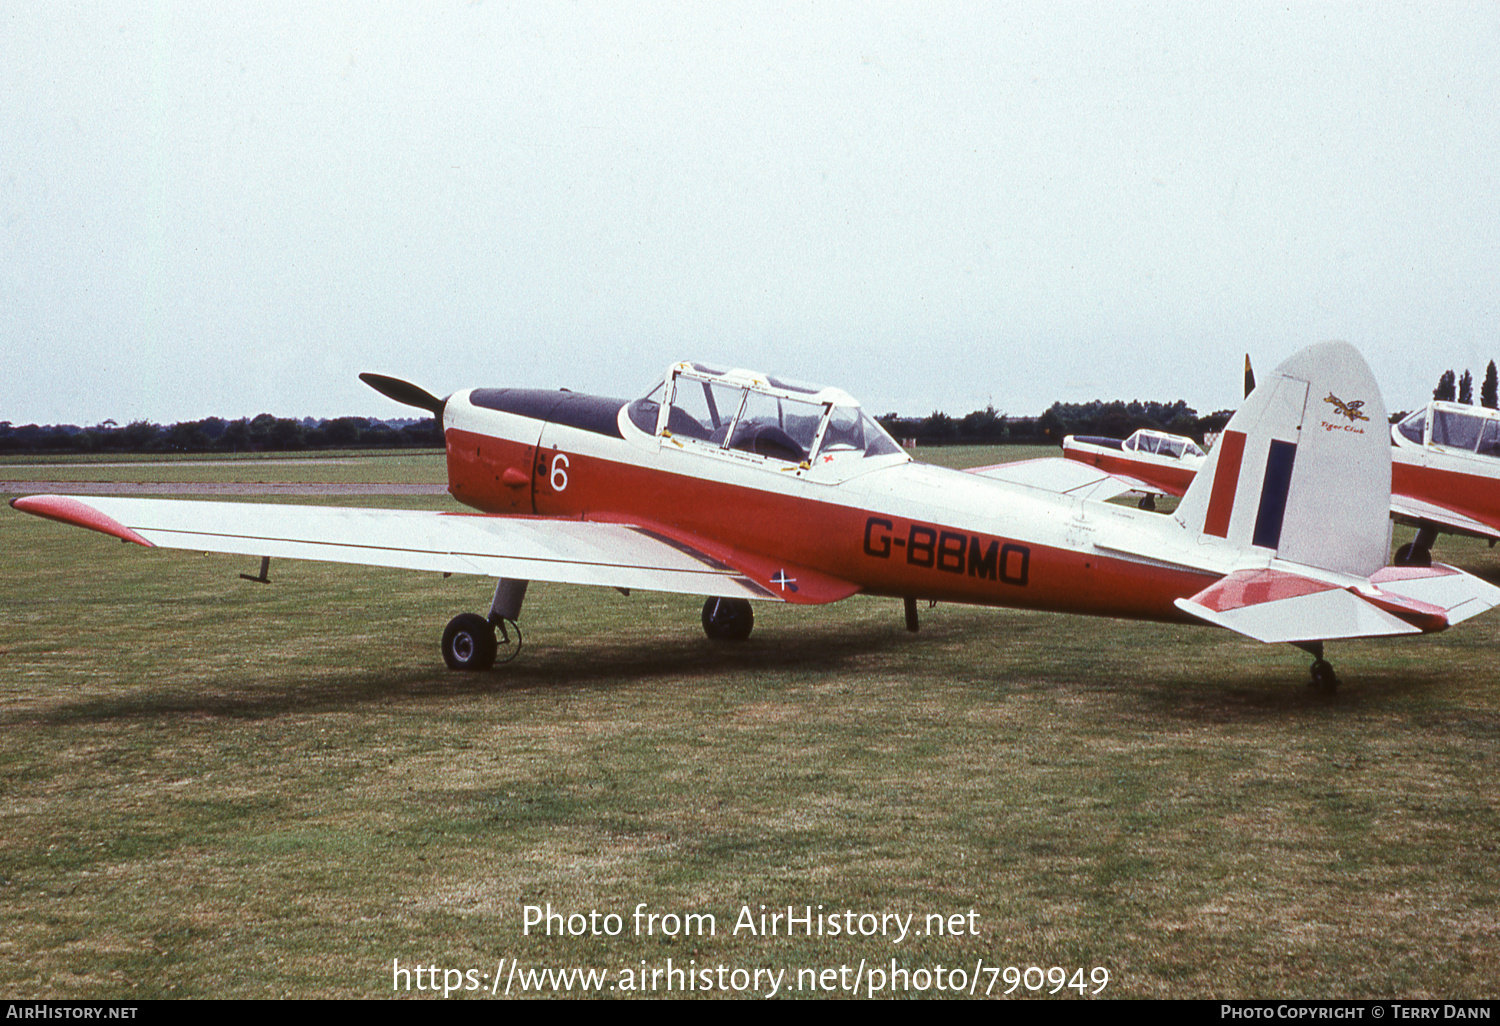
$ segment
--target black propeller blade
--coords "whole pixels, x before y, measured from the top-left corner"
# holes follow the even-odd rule
[[[428,410],[438,417],[442,415],[446,400],[440,399],[418,386],[408,382],[388,376],[371,373],[360,373],[359,378],[365,383],[387,397],[403,404]]]

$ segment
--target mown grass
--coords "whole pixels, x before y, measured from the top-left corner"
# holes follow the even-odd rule
[[[441,450],[334,450],[296,453],[212,454],[145,457],[134,454],[92,454],[80,456],[19,456],[0,458],[0,490],[9,482],[36,480],[130,482],[299,483],[322,482],[347,483],[446,483],[446,458]],[[914,458],[937,465],[962,468],[1061,454],[1055,446],[953,446],[913,449]]]
[[[0,490],[10,482],[43,480],[65,482],[102,481],[106,482],[319,483],[446,483],[446,460],[442,450],[384,450],[372,451],[338,451],[277,454],[211,454],[154,459],[130,455],[37,458],[0,458]]]
[[[332,450],[324,452],[184,455],[154,458],[130,454],[67,456],[20,456],[0,458],[0,489],[8,482],[32,480],[64,481],[266,483],[272,482],[403,483],[446,483],[446,461],[442,450]],[[1058,448],[1039,446],[952,446],[913,449],[914,458],[937,465],[961,468],[1062,454]]]
[[[495,674],[455,675],[443,669],[435,641],[450,615],[487,604],[486,581],[276,561],[267,587],[238,580],[254,560],[144,550],[5,511],[0,530],[7,593],[0,627],[0,989],[12,997],[387,996],[393,961],[491,972],[501,956],[537,966],[639,969],[640,962],[801,969],[852,964],[1108,966],[1112,997],[1486,997],[1495,993],[1500,929],[1500,714],[1494,613],[1432,637],[1329,646],[1345,685],[1331,698],[1304,688],[1306,656],[1211,630],[940,605],[909,635],[896,602],[858,598],[814,610],[758,605],[756,634],[741,646],[707,643],[693,598],[533,585],[521,659]],[[885,938],[755,937],[730,933],[741,904],[905,913],[977,912],[980,936]],[[522,936],[522,907],[547,903],[564,912],[619,912],[627,935],[615,938]],[[643,901],[654,912],[714,912],[714,937],[630,937],[630,911]],[[1496,580],[1500,565],[1483,545],[1442,539],[1442,555]]]

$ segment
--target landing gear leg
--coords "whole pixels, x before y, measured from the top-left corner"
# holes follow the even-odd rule
[[[1311,677],[1309,686],[1315,691],[1329,695],[1336,690],[1339,681],[1331,664],[1324,657],[1324,646],[1322,641],[1295,643],[1296,646],[1313,655],[1314,659],[1310,669]]]
[[[1395,555],[1395,566],[1427,567],[1431,565],[1431,546],[1436,541],[1437,530],[1434,525],[1423,522],[1414,541],[1398,548]]]
[[[702,613],[702,625],[708,638],[715,641],[742,641],[748,638],[752,630],[754,622],[753,610],[749,602],[743,599],[709,597],[706,601]]]
[[[497,584],[488,616],[488,621],[497,632],[497,662],[503,664],[517,658],[522,645],[522,636],[518,621],[525,595],[529,584],[528,580],[499,578]]]

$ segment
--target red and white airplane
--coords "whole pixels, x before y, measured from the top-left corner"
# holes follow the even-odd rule
[[[1149,429],[1140,429],[1124,440],[1095,436],[1067,435],[1061,444],[1065,457],[1106,471],[1138,491],[1148,493],[1142,501],[1142,509],[1153,509],[1152,496],[1158,493],[1182,497],[1206,459],[1206,453],[1190,438]]]
[[[1418,529],[1416,539],[1396,549],[1395,561],[1398,566],[1431,566],[1431,548],[1439,532],[1500,540],[1500,411],[1435,400],[1390,428],[1392,443],[1391,516]],[[1107,471],[1134,490],[1148,493],[1142,508],[1150,508],[1155,494],[1183,496],[1207,458],[1191,438],[1142,429],[1123,441],[1091,436],[1066,436],[1062,446],[1065,458]],[[1355,400],[1339,411],[1353,423],[1368,421],[1368,412]]]
[[[1500,536],[1500,411],[1451,402],[1433,401],[1393,426],[1392,515],[1419,528],[1414,541],[1397,549],[1397,563],[1430,565],[1430,548],[1439,532],[1463,534],[1487,539],[1493,544]]]
[[[1437,631],[1500,604],[1500,590],[1452,567],[1388,568],[1390,454],[1379,391],[1359,353],[1344,343],[1324,343],[1295,354],[1245,402],[1172,517],[1103,502],[1127,489],[1108,474],[1064,459],[1036,460],[963,472],[916,463],[846,393],[743,371],[677,363],[650,394],[632,402],[561,391],[474,388],[439,400],[416,386],[372,374],[362,377],[387,396],[438,414],[445,432],[450,493],[476,512],[434,512],[106,497],[31,496],[13,500],[14,508],[149,546],[321,560],[499,577],[488,615],[462,614],[447,625],[442,655],[454,669],[482,669],[520,645],[516,623],[529,580],[542,580],[707,595],[702,621],[710,638],[745,638],[753,625],[752,600],[822,604],[860,593],[902,598],[913,630],[916,598],[1222,626],[1265,642],[1290,642],[1314,654],[1313,682],[1332,687],[1337,680],[1323,656],[1324,640]],[[1334,394],[1361,404],[1370,421],[1354,422],[1321,397]]]

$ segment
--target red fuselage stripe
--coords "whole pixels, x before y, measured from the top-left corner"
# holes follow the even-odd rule
[[[1396,458],[1392,467],[1392,492],[1443,507],[1496,529],[1500,529],[1500,481],[1487,475],[1476,473],[1465,473],[1411,463]]]

